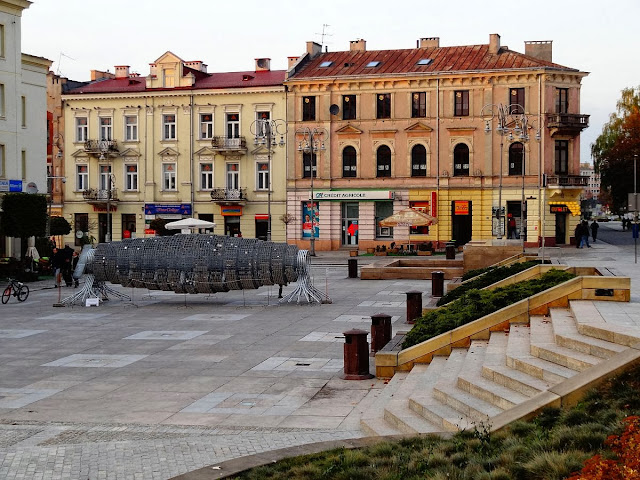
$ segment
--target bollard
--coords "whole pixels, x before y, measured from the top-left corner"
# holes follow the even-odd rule
[[[351,278],[358,278],[358,270],[357,259],[348,259],[348,277]]]
[[[367,332],[363,330],[355,329],[343,333],[345,337],[344,352],[344,375],[341,377],[346,380],[362,380],[374,377],[369,372],[369,355],[367,339]]]
[[[413,324],[416,318],[422,317],[422,291],[410,291],[406,292],[407,298],[406,304],[407,306],[407,314],[406,319],[407,323]]]
[[[374,353],[381,350],[385,345],[391,341],[392,333],[391,316],[384,314],[376,314],[371,316],[372,321],[371,332],[371,352]]]
[[[446,245],[445,249],[446,253],[446,259],[455,259],[456,253],[456,247],[454,242],[447,242]]]
[[[444,294],[444,271],[432,271],[432,297],[442,297]]]

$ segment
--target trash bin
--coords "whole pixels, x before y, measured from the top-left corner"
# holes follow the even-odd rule
[[[367,340],[367,332],[363,330],[355,329],[343,333],[345,337],[344,352],[344,375],[341,377],[346,380],[362,380],[374,377],[369,372],[369,350]]]
[[[442,297],[444,294],[444,271],[432,271],[432,297]]]
[[[454,242],[447,242],[446,245],[445,249],[446,253],[446,259],[455,259],[456,253],[456,247]]]
[[[422,316],[422,293],[424,292],[418,291],[406,291],[407,298],[406,305],[407,306],[406,313],[406,319],[407,323],[414,323],[416,319]]]
[[[351,278],[358,278],[358,268],[357,259],[350,259],[352,258],[348,259],[348,277]]]
[[[374,353],[381,350],[385,345],[391,341],[392,333],[391,316],[386,314],[376,314],[371,316],[372,321],[371,332],[371,352]]]

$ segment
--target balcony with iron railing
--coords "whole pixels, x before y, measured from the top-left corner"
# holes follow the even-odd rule
[[[211,192],[211,199],[215,202],[222,205],[234,205],[245,204],[247,201],[247,189],[245,188],[234,189],[220,188],[214,188]]]
[[[84,151],[90,154],[99,155],[103,154],[107,156],[116,156],[119,154],[119,150],[118,145],[116,140],[87,140],[84,144]]]
[[[111,203],[119,202],[118,201],[117,189],[113,188],[111,190],[101,189],[94,189],[93,188],[82,191],[83,197],[89,204],[104,204],[108,201]]]
[[[556,113],[552,114],[547,114],[547,125],[551,132],[551,136],[562,135],[567,135],[574,136],[579,134],[583,130],[589,126],[589,119],[590,115],[582,114]]]
[[[222,136],[214,136],[212,139],[212,149],[217,151],[223,154],[246,153],[247,149],[245,137],[243,136],[234,137]]]
[[[584,187],[588,185],[589,178],[588,176],[574,175],[545,175],[545,185],[549,187],[569,187],[573,188],[578,187]]]

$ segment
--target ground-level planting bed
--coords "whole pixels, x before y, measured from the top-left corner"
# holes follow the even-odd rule
[[[284,460],[268,466],[253,469],[232,478],[245,480],[272,479],[302,480],[323,479],[348,480],[416,480],[420,479],[451,480],[558,480],[570,477],[574,480],[627,480],[640,478],[638,467],[640,436],[637,423],[628,428],[624,419],[640,414],[640,365],[592,390],[576,407],[567,410],[547,409],[530,422],[517,421],[498,433],[489,433],[490,425],[480,425],[446,439],[435,437],[417,437],[396,442],[385,442],[357,450],[338,449]],[[572,475],[583,468],[586,460],[587,465],[580,474]]]
[[[473,289],[468,291],[458,299],[440,308],[429,312],[417,320],[414,326],[405,337],[402,347],[407,348],[471,322],[505,307],[567,281],[576,276],[568,272],[553,269],[543,274],[539,279],[528,280],[489,291]]]

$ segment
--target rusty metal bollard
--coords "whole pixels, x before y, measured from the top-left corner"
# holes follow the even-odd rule
[[[371,352],[374,353],[382,349],[385,345],[391,341],[392,331],[391,316],[384,314],[376,314],[371,316],[372,321],[371,332]]]
[[[407,314],[406,319],[407,323],[414,323],[416,319],[422,316],[422,291],[410,291],[406,292],[407,298],[406,304],[407,306]]]
[[[432,271],[432,297],[442,297],[444,294],[444,271]]]
[[[374,377],[369,372],[369,351],[367,340],[367,332],[363,330],[355,329],[343,333],[345,337],[344,352],[344,375],[341,377],[346,380],[362,380]]]
[[[358,268],[357,259],[348,259],[348,277],[351,278],[358,278]]]

